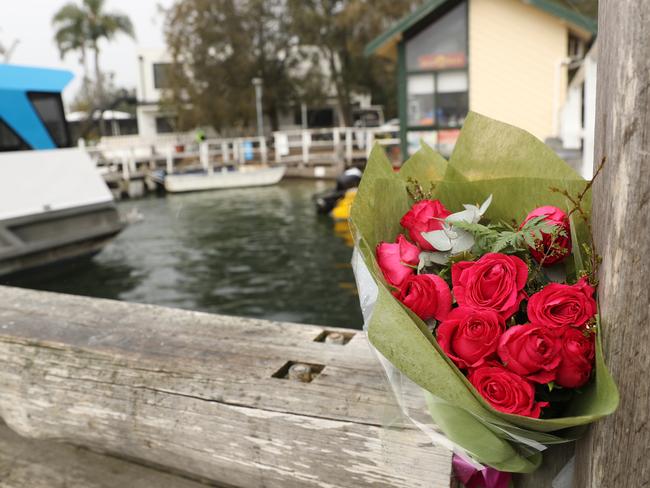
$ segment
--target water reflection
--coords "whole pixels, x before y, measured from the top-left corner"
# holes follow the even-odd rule
[[[233,190],[177,195],[120,203],[120,210],[125,213],[135,206],[144,216],[144,221],[131,226],[90,263],[86,263],[64,277],[32,279],[23,286],[158,304],[219,313],[356,328],[361,326],[361,318],[350,264],[351,248],[336,235],[331,219],[316,216],[310,197],[319,187],[317,182],[287,181],[278,186],[259,189]]]
[[[348,247],[353,248],[354,242],[349,223],[348,221],[334,221],[333,224],[333,231]]]
[[[36,271],[0,278],[0,284],[42,290],[112,299],[119,299],[124,292],[134,288],[139,284],[140,278],[133,268],[123,262],[118,261],[102,262],[90,258],[40,269]]]

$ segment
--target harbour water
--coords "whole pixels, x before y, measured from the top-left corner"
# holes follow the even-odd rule
[[[5,284],[45,290],[169,306],[209,312],[353,328],[359,328],[362,322],[350,260],[352,250],[342,236],[335,233],[334,224],[328,217],[317,216],[310,198],[314,192],[327,188],[332,183],[290,180],[272,187],[171,195],[119,202],[122,215],[136,209],[143,217],[142,221],[131,225],[94,258],[63,269],[33,272],[27,275],[1,280]]]

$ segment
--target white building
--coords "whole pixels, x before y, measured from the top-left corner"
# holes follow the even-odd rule
[[[137,53],[138,73],[137,96],[138,104],[137,111],[138,131],[141,139],[152,139],[176,132],[174,114],[163,109],[160,104],[164,89],[168,86],[166,72],[172,61],[171,55],[164,49],[139,49]],[[315,105],[297,105],[287,112],[280,114],[279,123],[281,130],[320,127],[344,126],[343,117],[336,101],[334,87],[330,85],[327,89],[327,97],[323,103]],[[380,125],[384,122],[381,108],[372,106],[369,94],[353,94],[354,109],[353,114],[355,120],[362,119],[370,121],[372,125]],[[325,80],[330,78],[329,64],[319,57],[316,48],[311,49],[313,55],[303,56],[310,48],[301,47],[301,60],[295,69],[297,77],[307,73],[313,66],[314,59],[319,59],[317,68]],[[270,129],[270,121],[265,116],[264,125],[266,129]],[[251,98],[255,95],[251,84]]]
[[[138,103],[137,112],[138,130],[141,138],[151,139],[155,138],[160,134],[167,134],[175,132],[174,114],[162,110],[160,106],[163,90],[168,86],[167,69],[171,64],[172,58],[165,49],[139,49],[137,53],[138,73],[138,82],[136,91]]]

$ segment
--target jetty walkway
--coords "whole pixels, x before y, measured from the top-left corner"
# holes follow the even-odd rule
[[[0,287],[0,415],[7,426],[0,426],[0,487],[64,488],[165,487],[196,488],[206,485],[249,488],[334,487],[450,487],[451,453],[430,443],[424,433],[403,423],[399,428],[386,428],[397,408],[384,383],[383,374],[361,331],[224,316],[138,304],[5,287]]]
[[[323,129],[299,129],[274,132],[271,137],[245,137],[210,139],[198,142],[189,134],[160,135],[150,141],[137,136],[121,136],[103,137],[98,145],[86,148],[117,198],[122,196],[137,197],[154,188],[157,170],[164,170],[169,174],[179,171],[210,171],[231,165],[283,165],[287,167],[287,177],[333,179],[347,167],[354,165],[363,166],[374,144],[381,144],[396,164],[402,162],[399,147],[399,126],[384,126],[373,128],[338,127]]]

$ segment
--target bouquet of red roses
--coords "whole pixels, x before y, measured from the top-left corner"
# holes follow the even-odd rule
[[[423,389],[428,412],[437,428],[463,454],[477,462],[506,472],[531,472],[542,462],[540,452],[547,445],[575,440],[583,426],[615,411],[619,395],[604,363],[599,340],[595,273],[598,260],[591,244],[589,222],[590,186],[541,142],[522,130],[470,113],[449,162],[426,146],[409,160],[396,174],[379,148],[372,152],[352,210],[352,224],[356,239],[355,264],[369,340],[390,365]]]

